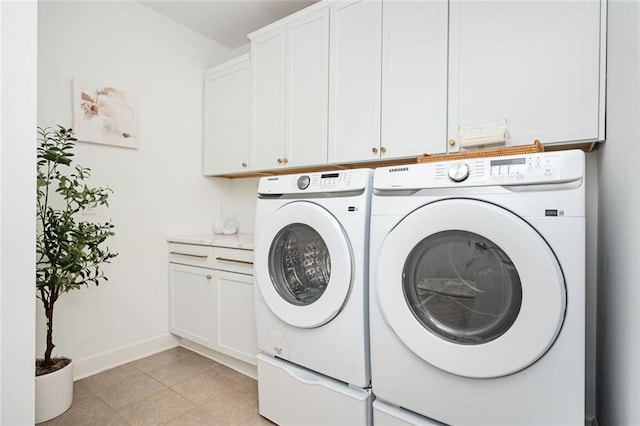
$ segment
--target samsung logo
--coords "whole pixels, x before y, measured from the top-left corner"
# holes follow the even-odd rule
[[[268,180],[266,181],[275,181],[279,180],[279,177],[270,177],[266,179]]]
[[[408,171],[408,167],[395,167],[397,168],[392,168],[388,169],[388,172],[399,172]]]

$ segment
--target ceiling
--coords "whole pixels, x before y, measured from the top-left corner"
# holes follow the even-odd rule
[[[231,49],[237,48],[249,42],[246,35],[312,4],[319,0],[158,0],[138,0],[142,4],[159,13]]]

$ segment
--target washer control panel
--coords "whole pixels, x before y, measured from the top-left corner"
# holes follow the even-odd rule
[[[258,190],[258,194],[293,194],[333,192],[340,192],[360,190],[368,187],[372,178],[373,170],[367,169],[355,169],[327,172],[319,172],[277,176],[265,177],[260,179]]]

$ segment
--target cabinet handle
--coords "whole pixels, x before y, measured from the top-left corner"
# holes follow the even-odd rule
[[[284,157],[286,158],[283,158],[283,161],[285,164],[288,163],[288,158]]]
[[[382,146],[380,149],[381,154],[382,153],[386,153],[387,149],[386,151],[386,147]]]
[[[231,262],[245,264],[249,265],[253,265],[253,261],[249,261],[234,259],[222,257],[216,257],[216,260],[219,261]]]
[[[247,167],[247,163],[245,162],[243,162],[241,163],[242,167]]]
[[[448,142],[448,143],[450,146],[454,146],[456,142],[454,139],[450,139]]]
[[[207,274],[206,277],[206,279],[210,280],[212,277],[212,275],[211,274]]]
[[[205,255],[200,255],[188,253],[178,252],[174,251],[170,251],[169,254],[174,255],[184,256],[198,258],[203,259],[205,259],[209,256]]]
[[[284,161],[280,158],[278,158],[277,161],[279,164],[282,164],[283,162]]]
[[[372,150],[373,153],[378,153],[378,149],[377,147],[373,147]]]

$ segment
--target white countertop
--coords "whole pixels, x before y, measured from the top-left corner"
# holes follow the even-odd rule
[[[166,238],[168,242],[200,245],[221,247],[236,248],[240,249],[253,250],[254,246],[254,234],[236,234],[232,235],[214,234],[210,233],[208,234],[203,234],[180,236],[170,236]]]

